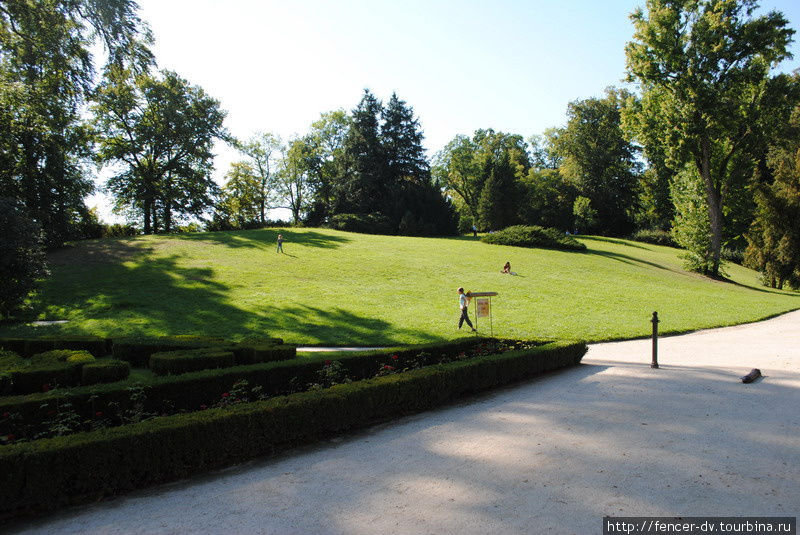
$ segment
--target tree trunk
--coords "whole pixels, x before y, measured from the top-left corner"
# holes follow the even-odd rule
[[[711,231],[711,248],[712,266],[710,275],[716,277],[719,272],[720,257],[722,240],[723,221],[721,192],[718,187],[714,182],[711,171],[710,142],[706,139],[701,140],[701,150],[702,152],[699,169],[700,173],[705,185]]]
[[[167,200],[164,207],[164,224],[165,232],[168,233],[171,231],[172,218],[171,217],[171,201]]]
[[[149,199],[145,199],[143,204],[144,204],[144,234],[152,234],[151,221],[151,202]]]

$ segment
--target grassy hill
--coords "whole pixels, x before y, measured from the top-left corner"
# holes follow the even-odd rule
[[[589,249],[582,253],[488,245],[470,237],[432,239],[363,235],[319,229],[269,229],[83,242],[49,256],[52,274],[34,300],[42,319],[68,319],[69,323],[53,326],[4,325],[0,335],[76,333],[112,336],[202,333],[236,338],[257,332],[283,337],[290,342],[318,344],[402,344],[448,339],[460,334],[456,327],[458,316],[456,288],[500,292],[492,301],[494,335],[512,337],[580,338],[592,341],[649,335],[651,312],[659,311],[662,332],[675,332],[754,321],[800,307],[800,294],[767,289],[758,284],[756,273],[732,264],[728,269],[732,282],[713,281],[683,270],[675,249],[609,238],[581,237]],[[275,240],[279,231],[285,236],[284,254],[275,253]],[[519,276],[502,275],[499,270],[507,260]],[[478,329],[488,335],[490,324],[482,319]]]

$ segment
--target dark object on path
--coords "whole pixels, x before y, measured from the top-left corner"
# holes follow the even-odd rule
[[[741,377],[741,381],[744,383],[751,383],[760,377],[761,377],[761,371],[758,369],[753,369],[746,375]]]

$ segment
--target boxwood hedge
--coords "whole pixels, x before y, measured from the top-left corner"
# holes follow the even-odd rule
[[[531,226],[517,225],[508,227],[500,231],[491,233],[482,237],[481,241],[491,244],[515,246],[534,248],[544,248],[577,251],[586,251],[586,246],[563,232],[553,228],[546,228],[538,226]]]
[[[90,500],[232,464],[394,417],[435,407],[461,396],[523,379],[542,372],[578,363],[587,349],[584,343],[557,342],[538,347],[431,366],[417,370],[273,398],[268,400],[159,418],[125,426],[0,447],[0,516],[10,516]]]

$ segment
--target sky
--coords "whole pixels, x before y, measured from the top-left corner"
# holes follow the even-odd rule
[[[244,140],[258,131],[272,132],[285,139],[304,134],[321,113],[341,108],[350,111],[357,105],[366,87],[385,102],[393,92],[412,106],[425,134],[424,144],[431,157],[458,134],[470,135],[480,127],[529,136],[565,123],[568,102],[603,95],[605,87],[625,85],[625,46],[634,32],[628,16],[645,0],[495,0],[491,1],[453,0],[139,0],[140,16],[150,25],[155,37],[154,52],[159,68],[172,70],[220,101],[227,114],[226,127],[235,136]],[[761,11],[778,10],[789,20],[790,26],[800,33],[800,0],[761,0]],[[239,157],[232,148],[217,143],[215,180],[222,183],[230,163]],[[791,48],[795,58],[783,63],[778,70],[786,72],[800,68],[800,34]],[[97,194],[88,203],[99,206],[102,219],[112,221],[107,200]]]

